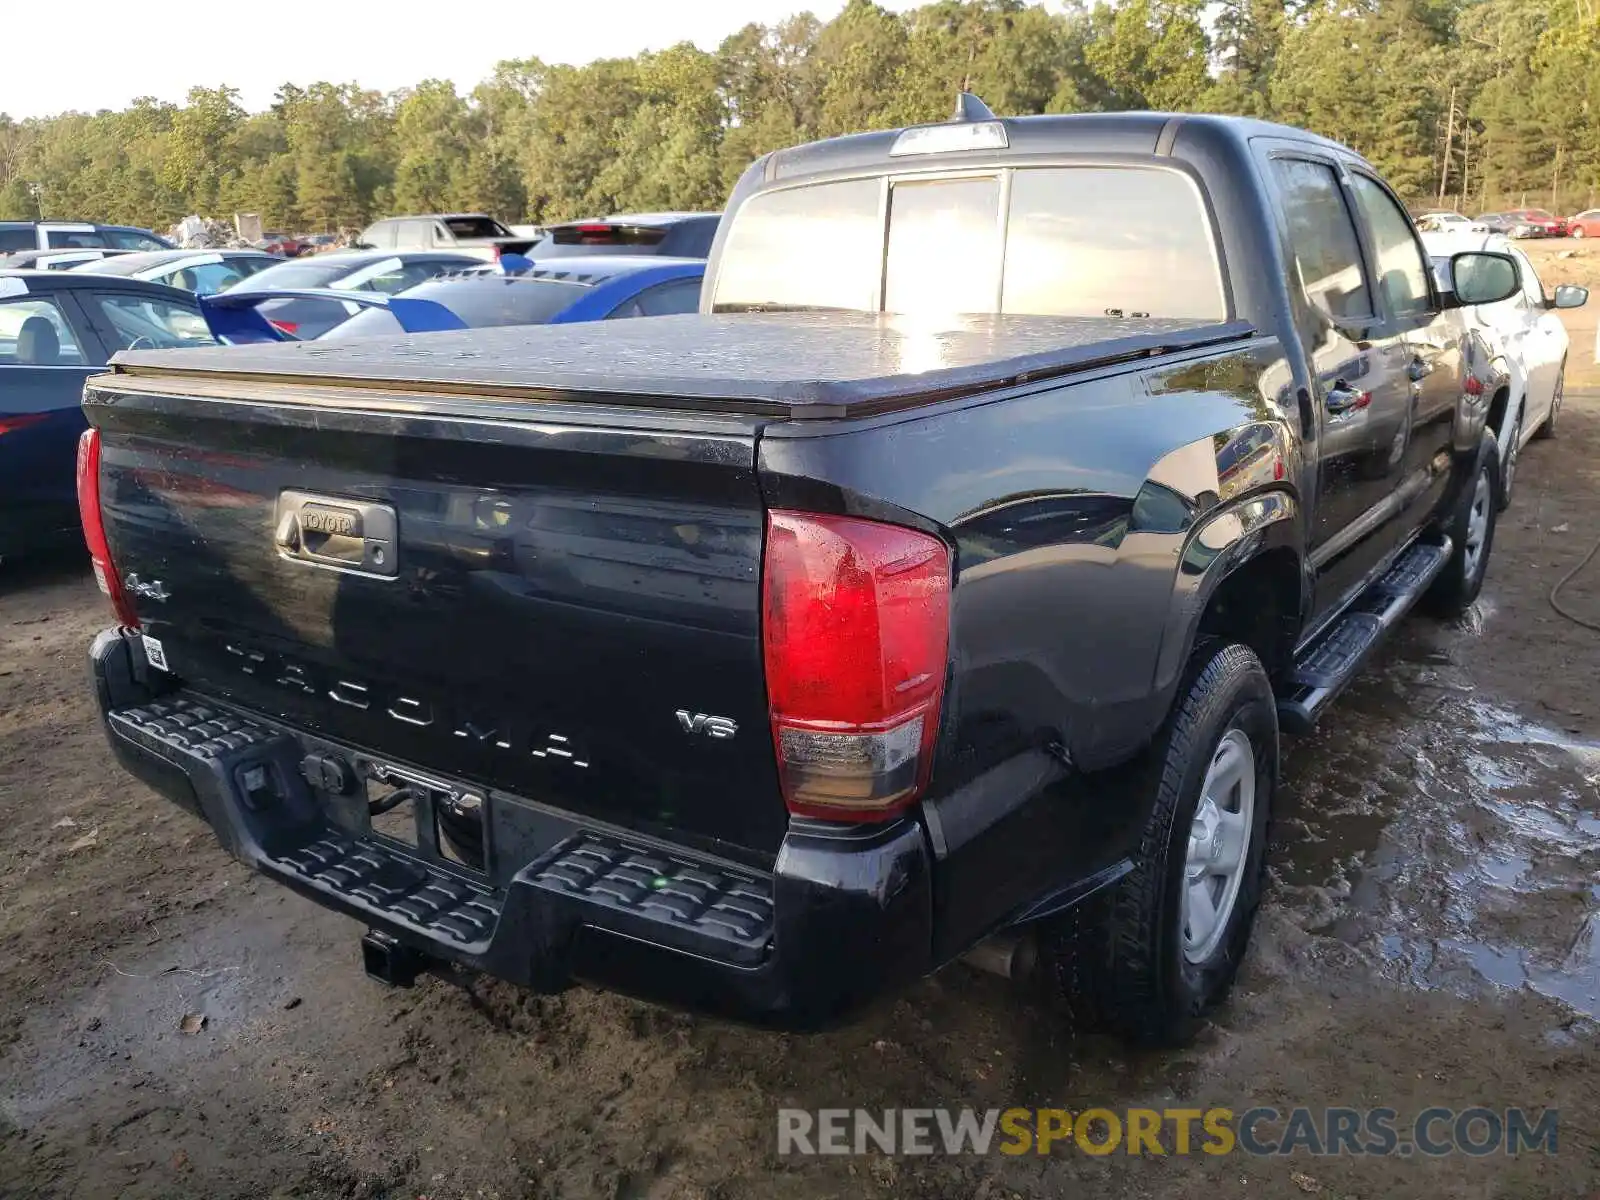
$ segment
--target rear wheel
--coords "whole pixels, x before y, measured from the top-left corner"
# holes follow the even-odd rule
[[[1570,236],[1577,239],[1580,239],[1586,236],[1585,231],[1583,226],[1579,225],[1573,227],[1570,231]]]
[[[1244,953],[1261,894],[1268,820],[1278,767],[1278,731],[1275,702],[1266,673],[1254,652],[1244,645],[1208,644],[1195,653],[1186,681],[1142,781],[1155,792],[1133,871],[1106,895],[1068,913],[1046,939],[1058,981],[1077,1016],[1139,1042],[1174,1044],[1191,1039],[1205,1014],[1227,994]]]
[[[1554,437],[1557,431],[1558,420],[1564,397],[1564,380],[1565,362],[1563,361],[1556,378],[1549,412],[1545,420],[1535,432],[1534,437],[1544,439]]]

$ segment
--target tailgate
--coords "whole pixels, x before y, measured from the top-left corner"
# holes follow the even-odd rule
[[[134,600],[147,633],[160,640],[172,672],[192,687],[372,753],[748,860],[769,862],[787,827],[768,726],[759,629],[763,513],[753,461],[758,425],[750,418],[542,404],[500,405],[494,420],[448,396],[399,400],[302,386],[103,377],[90,383],[84,409],[102,434],[102,505],[117,573],[139,576]]]

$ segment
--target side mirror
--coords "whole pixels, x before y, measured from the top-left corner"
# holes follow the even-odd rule
[[[1508,254],[1475,251],[1454,254],[1450,261],[1450,272],[1453,285],[1454,307],[1493,304],[1507,299],[1516,294],[1521,285],[1519,268],[1515,260]]]
[[[1551,307],[1559,309],[1583,307],[1589,298],[1589,290],[1585,287],[1574,285],[1560,285],[1555,290]]]

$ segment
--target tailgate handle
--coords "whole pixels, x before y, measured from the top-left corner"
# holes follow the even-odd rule
[[[382,578],[394,578],[397,573],[397,519],[393,506],[362,500],[287,490],[279,493],[273,539],[280,557],[316,567]]]

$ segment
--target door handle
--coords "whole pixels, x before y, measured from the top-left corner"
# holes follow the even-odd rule
[[[1419,382],[1432,373],[1433,365],[1419,357],[1415,357],[1408,365],[1406,370],[1407,378],[1413,382]]]
[[[1340,415],[1365,406],[1370,402],[1370,394],[1357,390],[1349,385],[1341,378],[1326,394],[1326,406],[1329,412],[1335,415]]]

